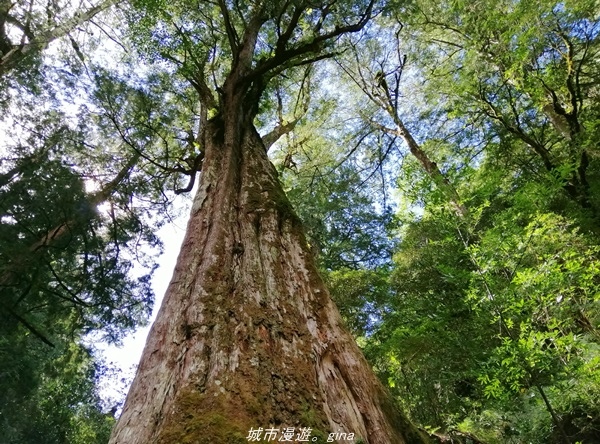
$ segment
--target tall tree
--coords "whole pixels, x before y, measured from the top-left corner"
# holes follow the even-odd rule
[[[150,287],[150,275],[155,266],[146,262],[149,245],[158,246],[158,240],[149,228],[146,212],[152,201],[160,200],[150,161],[128,145],[112,122],[111,103],[107,103],[103,90],[111,90],[111,98],[130,119],[143,119],[153,128],[147,116],[153,112],[151,100],[138,90],[116,82],[88,63],[85,70],[81,69],[82,60],[76,58],[69,63],[50,56],[24,60],[2,79],[9,81],[2,93],[18,98],[2,116],[0,195],[0,368],[3,396],[0,402],[0,435],[9,442],[106,442],[114,419],[104,411],[97,393],[96,381],[102,371],[89,335],[112,342],[119,341],[126,331],[144,323],[148,318],[153,297]],[[13,81],[21,76],[31,80],[43,68],[43,83],[28,82],[25,89]],[[92,54],[82,43],[76,50],[85,59]],[[22,5],[13,5],[9,13],[16,17]],[[69,11],[57,11],[57,19]],[[133,265],[145,265],[147,273]],[[145,142],[150,143],[154,137],[146,136]],[[42,19],[36,15],[31,22]],[[14,39],[14,29],[8,33]]]
[[[283,191],[254,123],[271,80],[294,68],[331,56],[341,36],[362,29],[374,13],[374,2],[333,2],[323,6],[307,2],[217,2],[211,3],[143,2],[138,22],[150,27],[156,42],[138,34],[164,60],[169,60],[195,89],[202,109],[193,139],[203,154],[199,187],[174,275],[148,340],[136,376],[110,443],[245,442],[251,428],[310,428],[313,437],[327,438],[330,433],[350,433],[368,443],[424,442],[425,438],[396,410],[345,327],[315,267],[299,221]]]
[[[520,2],[480,3],[419,1],[416,14],[409,17],[408,35],[417,36],[418,51],[411,51],[411,43],[405,44],[408,61],[422,69],[415,74],[428,85],[423,116],[446,127],[415,126],[427,154],[440,166],[435,176],[420,157],[410,172],[405,168],[404,177],[425,208],[407,227],[397,259],[395,292],[378,332],[369,339],[368,351],[418,421],[446,429],[475,430],[482,439],[500,443],[509,439],[545,442],[594,442],[596,407],[582,387],[597,387],[588,374],[596,359],[596,302],[593,272],[597,260],[590,230],[597,198],[596,135],[596,80],[589,75],[597,71],[597,12],[591,3]],[[374,61],[361,46],[362,63],[350,74],[374,102],[382,96],[383,110],[398,111],[398,104],[419,102],[418,94],[398,94],[403,55],[384,44],[379,61]],[[438,202],[432,188],[445,188],[439,177],[441,170],[450,177],[471,215],[460,225]],[[381,114],[365,113],[381,130],[403,137],[411,152],[415,152],[390,111]],[[462,355],[460,362],[448,363],[439,356]],[[443,201],[452,201],[457,194],[442,189]],[[497,429],[489,432],[479,424],[494,421]],[[583,233],[572,228],[577,219]],[[580,253],[573,255],[574,244]]]
[[[416,12],[410,17],[419,41],[426,42],[414,63],[428,66],[431,89],[429,100],[444,99],[445,105],[455,115],[461,115],[474,122],[479,121],[488,126],[488,132],[506,140],[512,139],[513,151],[495,153],[508,159],[526,174],[536,174],[540,182],[560,182],[567,197],[584,212],[595,218],[597,213],[597,142],[597,110],[598,34],[599,23],[597,7],[593,2],[567,2],[544,1],[533,4],[522,2],[479,3],[475,6],[467,2],[439,2],[417,1],[412,4]]]

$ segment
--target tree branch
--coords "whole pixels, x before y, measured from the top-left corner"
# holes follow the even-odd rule
[[[10,70],[15,68],[24,57],[33,51],[42,50],[48,46],[53,41],[65,36],[72,31],[78,26],[89,20],[99,13],[116,4],[118,0],[103,0],[97,5],[85,11],[78,12],[71,17],[64,20],[64,22],[35,35],[28,36],[30,42],[13,46],[11,50],[4,54],[0,60],[0,77]]]
[[[365,11],[360,17],[358,21],[350,25],[342,26],[336,26],[332,31],[316,36],[310,41],[290,49],[282,49],[271,57],[267,59],[260,61],[253,70],[248,73],[247,77],[248,83],[265,75],[283,65],[287,65],[289,61],[293,62],[289,66],[296,66],[301,65],[303,61],[297,59],[301,58],[307,54],[320,52],[323,44],[335,38],[344,34],[357,32],[361,30],[371,18],[374,4],[374,0],[371,0]],[[281,46],[278,41],[276,48]]]
[[[272,145],[284,135],[290,133],[294,129],[298,122],[299,122],[300,118],[297,118],[290,122],[283,123],[278,125],[271,131],[262,137],[263,144],[265,145],[265,149],[268,151]]]
[[[232,23],[228,8],[224,0],[218,0],[217,4],[223,16],[223,18],[225,29],[233,56],[234,64],[238,57],[239,49],[239,37]]]
[[[25,319],[9,307],[4,306],[4,309],[20,323],[26,328],[35,336],[50,347],[54,348],[56,346],[48,339],[31,324]]]

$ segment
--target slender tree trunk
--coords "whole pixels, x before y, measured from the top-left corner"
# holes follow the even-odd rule
[[[556,413],[545,393],[541,385],[537,384],[535,386],[540,394],[552,419],[553,422],[558,431],[560,437],[564,444],[570,444],[570,440],[563,427],[562,422]]]
[[[295,427],[298,434],[301,427],[312,428],[311,437],[325,437],[334,432],[355,433],[355,443],[360,438],[371,444],[418,443],[427,441],[395,408],[345,327],[315,267],[299,221],[279,184],[276,170],[268,159],[265,147],[248,116],[228,102],[225,94],[222,116],[208,121],[204,134],[205,157],[199,189],[195,198],[186,235],[171,282],[156,320],[150,332],[137,374],[127,398],[122,415],[112,435],[110,444],[165,443],[246,443],[249,429]]]
[[[64,19],[59,23],[52,23],[56,17],[49,17],[49,22],[48,27],[37,31],[35,35],[28,31],[27,36],[29,41],[26,44],[24,40],[13,44],[4,36],[0,36],[5,38],[0,39],[0,77],[5,75],[11,70],[18,66],[30,53],[44,50],[54,41],[67,35],[81,25],[92,19],[98,14],[116,4],[118,0],[102,0],[97,4],[86,10],[80,10],[70,17]],[[0,8],[0,24],[4,25],[10,8],[4,7],[4,3],[10,6],[10,2],[4,2]]]

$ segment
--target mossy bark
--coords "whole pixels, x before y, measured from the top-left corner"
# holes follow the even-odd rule
[[[205,160],[186,235],[173,277],[156,320],[151,330],[136,377],[128,395],[122,415],[112,435],[111,444],[165,443],[245,443],[250,427],[311,427],[315,436],[338,432],[351,432],[369,444],[419,443],[426,440],[391,404],[387,394],[376,378],[342,321],[315,267],[300,224],[279,183],[276,171],[268,159],[265,148],[251,121],[252,113],[234,104],[244,102],[232,94],[224,98],[223,113],[208,122],[204,132]]]

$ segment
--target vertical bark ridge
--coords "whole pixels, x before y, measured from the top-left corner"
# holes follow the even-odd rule
[[[250,427],[311,427],[315,436],[327,437],[331,432],[352,432],[369,444],[419,443],[425,440],[394,408],[342,321],[314,265],[299,222],[278,181],[276,170],[269,161],[260,137],[250,123],[209,121],[201,180],[174,275],[148,340],[139,368],[120,419],[113,433],[110,444],[165,443],[243,443]]]

